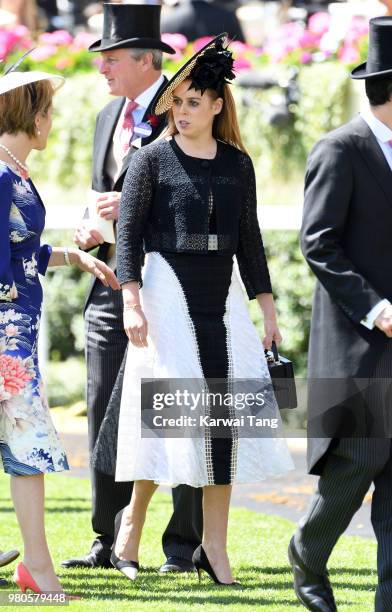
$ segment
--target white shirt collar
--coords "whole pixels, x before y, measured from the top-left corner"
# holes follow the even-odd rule
[[[381,142],[386,143],[392,139],[392,130],[377,118],[373,113],[369,107],[365,112],[361,112],[361,116],[365,121],[377,139]]]
[[[140,108],[147,109],[150,104],[155,96],[155,95],[164,81],[163,75],[159,75],[161,76],[147,89],[134,99],[138,106],[138,111]]]

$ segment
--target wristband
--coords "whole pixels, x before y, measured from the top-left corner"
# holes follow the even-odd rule
[[[70,260],[69,253],[69,249],[66,247],[63,252],[65,264],[68,266],[70,266],[72,265]]]

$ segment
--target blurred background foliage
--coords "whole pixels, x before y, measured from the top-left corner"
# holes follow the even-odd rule
[[[271,204],[301,203],[304,165],[311,146],[326,132],[342,124],[350,114],[352,102],[351,84],[345,67],[334,62],[302,66],[298,78],[299,94],[298,101],[290,105],[291,116],[280,124],[271,124],[271,113],[279,110],[284,104],[282,90],[278,87],[273,87],[266,91],[233,86],[243,138],[254,163],[258,182],[258,194],[261,202]],[[99,74],[77,74],[68,79],[64,87],[56,94],[54,125],[46,150],[32,155],[32,174],[39,185],[51,183],[64,191],[63,198],[80,198],[89,186],[91,179],[92,145],[96,115],[109,100],[104,80]],[[285,79],[287,73],[285,68],[277,68],[274,79]],[[327,97],[328,105],[324,105]]]

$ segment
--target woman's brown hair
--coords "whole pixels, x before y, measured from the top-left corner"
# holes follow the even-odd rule
[[[48,80],[42,80],[19,87],[0,95],[0,136],[5,133],[12,134],[16,134],[20,132],[24,132],[30,137],[36,137],[35,117],[39,113],[44,116],[46,116],[52,103],[54,91],[52,83]]]
[[[212,132],[214,138],[221,140],[237,148],[247,154],[247,152],[241,136],[236,110],[235,102],[229,85],[225,83],[223,87],[223,92],[221,96],[214,90],[210,89],[205,91],[215,100],[219,97],[223,97],[223,106],[221,112],[215,117]],[[172,108],[167,112],[167,126],[161,137],[172,136],[178,133],[173,117]]]

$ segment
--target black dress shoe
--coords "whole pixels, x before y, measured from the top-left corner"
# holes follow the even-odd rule
[[[111,549],[109,545],[103,543],[98,539],[93,542],[90,552],[82,558],[74,558],[66,560],[61,563],[62,567],[70,569],[77,568],[103,568],[107,569],[113,567],[110,561]]]
[[[170,556],[160,568],[158,573],[181,572],[191,572],[195,571],[195,567],[193,563],[187,559],[182,558],[174,556]]]
[[[0,551],[0,567],[6,566],[7,565],[16,559],[20,555],[19,551],[15,550],[11,550],[6,552]]]
[[[0,584],[1,588],[3,586],[7,586],[9,584],[8,581],[2,578],[0,578]]]
[[[293,570],[295,592],[300,602],[308,609],[314,612],[337,612],[337,609],[327,571],[320,575],[315,573],[304,565],[294,545],[294,538],[292,538],[289,545],[288,552],[288,558]]]

